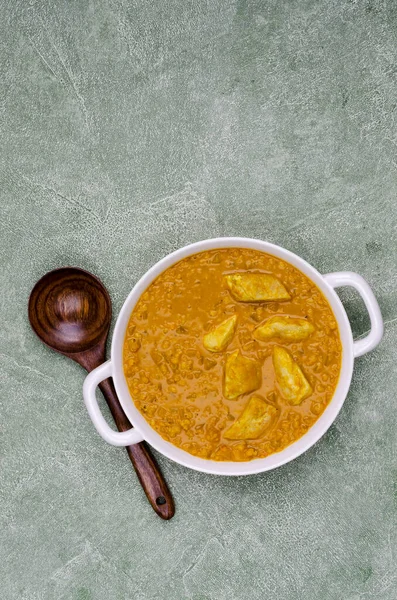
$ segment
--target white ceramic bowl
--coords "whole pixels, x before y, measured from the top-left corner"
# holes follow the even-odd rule
[[[153,266],[136,284],[125,301],[116,323],[111,346],[111,359],[91,372],[85,380],[83,391],[85,404],[95,427],[104,440],[116,446],[126,446],[145,440],[165,456],[185,466],[199,471],[221,475],[245,475],[268,471],[289,462],[300,455],[316,443],[324,434],[335,420],[343,404],[349,389],[352,375],[354,358],[361,356],[374,348],[381,340],[383,333],[383,322],[378,303],[368,284],[360,275],[350,272],[342,272],[323,275],[301,258],[287,250],[270,243],[254,239],[230,237],[206,240],[186,246],[168,255]],[[281,451],[267,457],[244,462],[223,462],[204,459],[192,455],[163,439],[149,424],[135,406],[129,391],[123,369],[123,343],[130,315],[142,293],[164,270],[187,256],[206,250],[234,247],[255,249],[285,260],[296,267],[313,281],[326,297],[333,311],[338,324],[342,346],[342,363],[339,381],[333,397],[325,411],[303,437]],[[117,432],[110,428],[100,411],[96,397],[96,388],[100,381],[112,376],[121,406],[134,428],[125,432]],[[357,341],[353,341],[349,320],[335,289],[342,286],[352,286],[359,292],[363,299],[370,316],[371,330],[367,336]]]

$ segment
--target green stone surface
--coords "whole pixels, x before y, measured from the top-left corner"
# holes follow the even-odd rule
[[[4,1],[0,5],[0,195],[1,294],[0,537],[0,596],[2,600],[397,600],[397,421],[396,417],[397,265],[397,4],[393,0],[201,1],[166,0]],[[340,415],[325,437],[301,458],[271,473],[243,478],[224,478],[196,473],[158,456],[176,499],[176,516],[163,523],[150,508],[124,452],[103,442],[92,427],[82,401],[83,370],[40,344],[27,322],[27,299],[34,282],[49,269],[68,264],[84,267],[99,275],[111,292],[115,316],[135,281],[160,257],[188,242],[224,235],[252,236],[275,242],[299,254],[323,272],[354,269],[371,282],[386,321],[384,340],[376,350],[357,360],[351,390]],[[366,312],[356,293],[347,290],[342,293],[356,338],[370,328]]]

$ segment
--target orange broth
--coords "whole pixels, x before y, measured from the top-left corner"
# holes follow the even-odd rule
[[[246,461],[267,456],[283,449],[304,435],[322,413],[333,396],[339,378],[342,352],[337,323],[327,300],[312,281],[289,263],[259,251],[242,248],[230,248],[205,251],[185,258],[162,273],[141,296],[130,317],[123,348],[123,367],[132,399],[149,424],[167,441],[196,456],[219,461]],[[285,287],[292,298],[286,301],[258,302],[235,301],[225,281],[225,275],[246,272],[273,274]],[[298,405],[291,405],[282,395],[275,377],[272,355],[275,345],[286,349],[300,367],[313,392]],[[261,436],[255,439],[229,440],[224,434],[241,414],[252,395],[259,396],[277,409],[277,417]],[[225,363],[227,356],[238,349],[243,356],[260,362],[262,378],[259,388],[232,400],[224,396]],[[306,340],[291,342],[275,338],[264,342],[253,339],[253,332],[260,324],[277,315],[305,318],[314,326],[315,330]],[[204,347],[203,338],[208,331],[232,315],[238,315],[234,336],[226,349],[220,352],[210,352]]]

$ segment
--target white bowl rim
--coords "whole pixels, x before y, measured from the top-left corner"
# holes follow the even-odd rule
[[[111,347],[112,376],[121,405],[130,422],[150,445],[169,459],[194,470],[219,475],[236,476],[249,475],[268,471],[281,466],[300,456],[315,444],[326,432],[336,419],[346,398],[351,382],[354,361],[352,332],[346,312],[335,290],[317,270],[302,258],[288,250],[269,242],[256,239],[240,237],[219,237],[196,242],[183,247],[167,255],[151,267],[137,282],[124,302],[115,325]],[[190,255],[217,248],[245,248],[258,250],[282,259],[296,267],[313,281],[327,299],[337,321],[342,347],[342,361],[339,379],[333,397],[322,414],[308,431],[298,440],[281,451],[266,457],[244,462],[220,461],[205,459],[192,455],[165,440],[153,429],[134,405],[123,370],[123,344],[126,330],[131,313],[141,295],[154,280],[167,268]]]

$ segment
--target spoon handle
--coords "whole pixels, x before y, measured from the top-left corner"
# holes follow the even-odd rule
[[[143,442],[125,447],[142,486],[151,505],[155,512],[162,518],[167,520],[172,518],[175,511],[173,498],[163,477],[160,469],[145,442]],[[130,429],[131,425],[124,413],[120,405],[112,380],[110,378],[101,382],[99,386],[105,398],[113,417],[119,431],[125,431]]]

